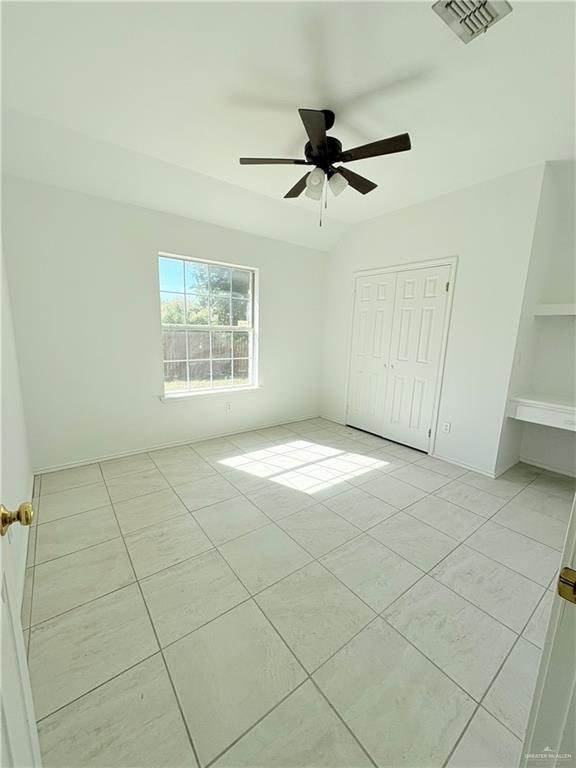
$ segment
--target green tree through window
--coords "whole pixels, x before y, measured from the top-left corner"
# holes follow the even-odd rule
[[[244,268],[161,255],[159,259],[159,273],[165,393],[200,389],[213,390],[228,387],[248,386],[254,384],[254,271]]]

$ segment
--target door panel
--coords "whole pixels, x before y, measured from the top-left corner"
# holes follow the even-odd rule
[[[576,643],[576,604],[565,600],[556,593],[553,601],[545,640],[520,764],[522,768],[567,768],[576,764],[576,714],[576,669],[574,662]],[[560,564],[576,570],[576,498],[573,503]]]
[[[446,288],[451,269],[449,265],[443,265],[360,277],[356,279],[348,401],[347,423],[401,443],[423,450],[427,450],[440,368],[448,294]]]
[[[442,350],[444,320],[447,303],[446,285],[450,272],[449,265],[397,272],[397,276],[387,393],[383,431],[385,437],[421,450],[428,450],[429,442],[428,433],[432,423],[434,401]]]
[[[41,765],[40,752],[20,615],[21,609],[29,529],[15,522],[0,539],[0,562],[2,677],[0,691],[1,729],[1,765],[5,768],[30,768]],[[17,509],[21,502],[30,500],[32,478],[27,456],[24,420],[19,391],[19,383],[8,298],[4,275],[2,270],[1,301],[2,315],[1,331],[2,351],[2,375],[0,379],[0,437],[0,502],[11,510]]]
[[[355,288],[355,299],[349,385],[347,423],[362,429],[379,434],[383,427],[384,412],[382,406],[386,397],[387,369],[391,336],[396,277],[392,272],[373,276],[357,278]]]

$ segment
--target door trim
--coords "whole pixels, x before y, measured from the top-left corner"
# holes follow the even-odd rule
[[[347,366],[345,423],[348,424],[350,388],[350,371],[352,355],[353,329],[357,295],[356,284],[357,279],[374,275],[444,266],[449,267],[449,285],[448,296],[442,329],[441,348],[432,412],[431,434],[428,443],[427,454],[433,456],[435,450],[441,394],[444,380],[447,345],[449,331],[452,315],[453,300],[458,261],[458,255],[424,261],[410,262],[378,268],[352,271],[352,278],[353,286],[352,293],[353,299],[348,344],[348,353]]]

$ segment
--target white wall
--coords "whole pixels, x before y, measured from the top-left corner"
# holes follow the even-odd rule
[[[533,392],[574,398],[576,394],[575,374],[576,370],[576,319],[567,317],[534,317],[536,305],[540,303],[576,303],[574,214],[575,208],[575,165],[573,161],[555,161],[546,164],[537,216],[525,293],[510,385],[510,395]],[[507,419],[503,430],[498,464],[502,469],[520,459],[541,466],[570,474],[576,474],[576,433]]]
[[[4,210],[6,255],[15,316],[26,412],[30,426],[33,468],[43,469],[315,415],[344,420],[354,271],[457,255],[458,264],[439,420],[452,422],[451,434],[438,433],[434,454],[489,474],[502,469],[510,457],[533,458],[536,446],[545,442],[527,434],[521,450],[523,430],[504,417],[531,250],[538,237],[546,242],[548,223],[534,232],[544,168],[537,166],[354,226],[328,257],[317,251],[134,206],[9,177],[5,184]],[[162,379],[156,257],[160,250],[260,267],[261,271],[261,390],[204,396],[175,403],[161,403]],[[543,286],[552,277],[547,273],[539,280]],[[231,414],[225,412],[224,402],[232,402]]]
[[[340,420],[345,418],[347,373],[352,311],[353,272],[458,255],[458,264],[439,420],[452,422],[451,434],[438,433],[435,454],[445,459],[489,473],[495,472],[500,433],[505,416],[506,401],[543,172],[543,166],[537,166],[438,198],[423,204],[403,209],[355,226],[331,253],[326,282],[325,342],[322,402],[322,415]]]
[[[20,375],[14,340],[14,332],[10,299],[3,262],[0,273],[1,287],[1,409],[0,430],[1,434],[0,459],[1,466],[0,501],[10,509],[17,509],[21,502],[32,500],[33,478],[28,447],[28,436],[22,400]],[[29,533],[29,528],[14,524],[9,531],[11,550],[11,559],[15,568],[15,576],[18,592],[16,596],[17,604],[21,604],[24,584],[26,556]]]
[[[5,256],[13,301],[17,343],[22,373],[24,402],[30,428],[32,463],[36,470],[271,424],[317,414],[319,407],[321,324],[321,301],[325,253],[142,208],[8,177],[4,187]],[[160,251],[260,267],[260,390],[211,395],[167,403],[159,401],[162,385],[157,256]],[[232,404],[230,415],[225,412],[225,401]]]

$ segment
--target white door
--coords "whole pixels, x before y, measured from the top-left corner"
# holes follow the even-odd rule
[[[527,767],[546,766],[550,768],[570,768],[576,765],[576,603],[570,602],[556,594],[553,603],[525,740],[521,765]],[[571,513],[561,564],[576,572],[576,500]]]
[[[2,668],[0,697],[1,715],[1,764],[3,768],[28,768],[41,765],[40,753],[21,622],[21,609],[28,537],[28,529],[15,522],[1,538],[0,557],[1,599],[1,654]],[[0,452],[0,501],[10,510],[17,509],[23,501],[29,501],[32,488],[28,487],[31,480],[27,472],[27,458],[24,454],[26,440],[21,419],[16,359],[14,350],[10,316],[4,282],[2,278],[2,322],[1,326],[2,374],[0,385],[0,433],[2,437]]]
[[[386,391],[388,358],[390,346],[396,279],[396,273],[383,273],[376,275],[356,278],[348,401],[347,423],[358,428],[381,435],[383,427],[384,415],[383,406]]]
[[[422,450],[428,450],[443,349],[444,329],[448,299],[449,266],[445,265],[397,272],[393,324],[383,436],[400,443]]]

